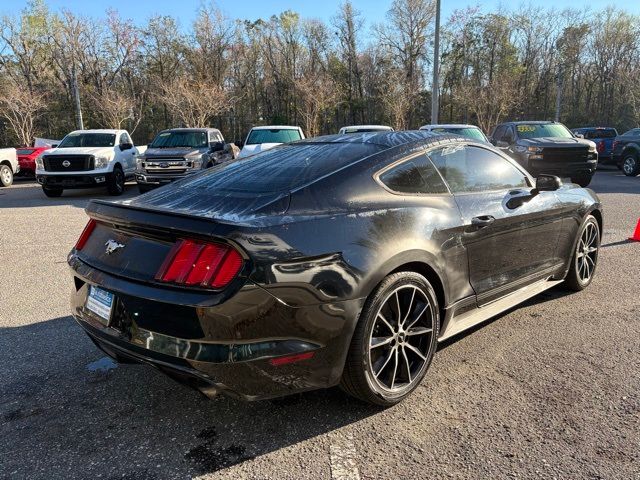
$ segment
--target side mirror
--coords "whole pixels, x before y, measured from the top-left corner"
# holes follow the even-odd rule
[[[585,138],[584,134],[577,133],[573,135],[577,138],[585,139],[583,138]]]
[[[540,174],[536,179],[536,184],[535,189],[537,192],[546,191],[556,191],[562,186],[562,182],[560,178],[556,176],[552,175],[544,174]]]
[[[211,152],[216,152],[224,150],[224,142],[211,142],[210,144],[210,148]]]
[[[123,151],[128,150],[133,148],[133,144],[129,143],[121,143],[120,146],[121,151]]]
[[[51,147],[53,149],[58,147],[58,144],[52,144]]]

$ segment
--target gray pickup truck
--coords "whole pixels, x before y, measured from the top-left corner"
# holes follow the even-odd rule
[[[140,192],[144,193],[154,188],[171,182],[228,160],[234,158],[233,151],[225,144],[223,136],[219,130],[212,128],[174,128],[159,132],[143,154],[138,156],[135,176]]]

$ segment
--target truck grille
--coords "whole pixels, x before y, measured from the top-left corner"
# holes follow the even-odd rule
[[[66,172],[89,171],[94,169],[94,157],[91,155],[48,155],[43,157],[43,160],[45,171],[54,172]]]
[[[545,147],[543,150],[543,162],[586,162],[588,159],[588,147],[578,147],[556,148],[549,148]]]
[[[188,170],[189,166],[185,160],[180,158],[155,158],[152,160],[147,160],[144,167],[147,173],[155,175],[170,175],[183,174]]]

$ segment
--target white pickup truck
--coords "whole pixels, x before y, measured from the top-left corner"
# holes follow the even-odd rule
[[[36,179],[42,186],[44,193],[49,197],[60,197],[65,189],[90,188],[105,185],[110,195],[119,195],[123,193],[125,181],[134,178],[137,157],[142,151],[135,147],[128,132],[124,130],[84,130],[74,131],[65,136],[58,146],[48,151],[36,160]]]
[[[0,187],[7,187],[12,184],[14,175],[20,171],[20,167],[17,158],[16,148],[5,148],[0,150]]]

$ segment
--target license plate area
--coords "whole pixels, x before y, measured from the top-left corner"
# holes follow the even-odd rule
[[[98,287],[91,285],[89,287],[89,291],[86,302],[86,308],[95,315],[98,320],[105,326],[109,326],[112,317],[113,307],[115,303],[115,298],[114,294]]]

